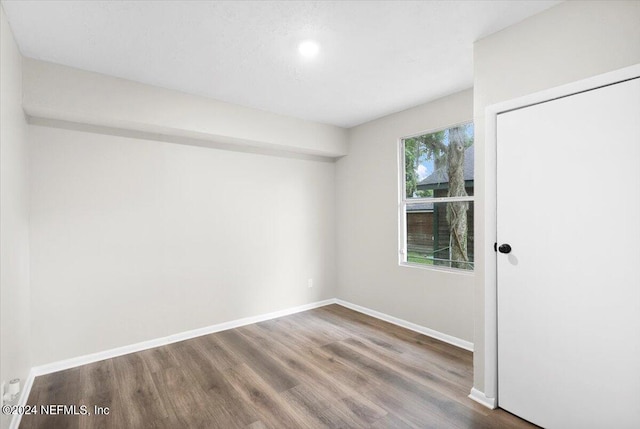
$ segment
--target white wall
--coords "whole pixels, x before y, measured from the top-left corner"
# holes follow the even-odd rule
[[[338,246],[338,297],[343,299],[426,327],[471,342],[473,338],[473,274],[460,274],[409,267],[398,266],[398,142],[401,137],[472,120],[473,96],[471,89],[420,106],[361,125],[350,130],[349,154],[337,162]]]
[[[7,382],[12,378],[20,378],[25,381],[31,365],[30,350],[30,317],[29,257],[28,156],[26,133],[27,126],[21,106],[22,92],[22,59],[14,40],[4,11],[0,5],[0,91],[2,95],[0,109],[0,304],[0,361],[0,379]],[[2,428],[9,424],[9,416],[2,414],[0,421]]]
[[[107,349],[237,318],[266,312],[335,296],[475,343],[475,387],[483,391],[484,252],[491,251],[492,239],[484,236],[484,109],[487,105],[640,62],[640,2],[566,2],[478,42],[475,47],[475,88],[359,126],[349,131],[349,155],[334,163],[220,150],[51,127],[30,126],[31,162],[31,265],[34,365]],[[399,137],[470,120],[473,116],[476,128],[476,276],[402,267],[397,265],[397,142]],[[154,112],[154,98],[171,101],[172,94],[148,93],[133,83],[111,82],[106,87],[135,88],[143,103],[132,109],[119,96],[96,82],[112,78],[92,74],[77,87],[72,84],[77,71],[27,60],[26,102],[36,116],[198,138],[227,139],[232,143],[278,147],[286,151],[337,156],[344,154],[345,131],[274,118],[264,112],[244,112],[255,121],[238,120],[228,129],[224,120],[207,123],[207,106],[196,107],[197,122],[170,114],[172,102],[159,103],[167,108],[159,118]],[[13,42],[8,42],[6,19],[2,17],[2,318],[2,363],[17,362],[15,372],[24,373],[29,363],[23,333],[28,337],[28,274],[26,214],[26,160],[23,149],[24,122],[19,108],[20,58]],[[298,144],[296,129],[313,130],[306,143]],[[22,258],[13,271],[5,271],[5,258]],[[5,312],[5,294],[15,294],[15,306]],[[11,317],[12,334],[5,335],[5,317]],[[315,279],[315,289],[305,288],[309,276]],[[12,222],[11,235],[5,235],[5,220]],[[203,100],[182,101],[189,109]],[[14,341],[17,346],[6,352],[5,341]],[[6,254],[12,245],[22,252]]]
[[[347,148],[347,134],[344,128],[307,121],[171,90],[46,62],[24,58],[24,111],[33,117],[59,120],[187,138],[198,139],[216,144],[225,144],[273,149],[291,152],[334,157],[345,155]]]
[[[32,168],[31,187],[31,262],[34,366],[87,354],[244,317],[266,313],[335,296],[335,165],[329,162],[260,155],[32,125],[29,129]],[[307,278],[314,278],[314,288],[307,288]]]
[[[485,153],[484,135],[485,129],[485,108],[489,105],[625,67],[640,62],[640,1],[619,2],[609,1],[569,1],[547,10],[518,24],[478,41],[474,48],[474,105],[476,173],[476,209],[475,216],[476,262],[474,358],[474,388],[484,392],[484,322],[485,254],[493,251],[494,237],[484,237],[484,222],[494,222],[484,202],[486,193],[492,191],[485,188],[485,158],[494,155]]]

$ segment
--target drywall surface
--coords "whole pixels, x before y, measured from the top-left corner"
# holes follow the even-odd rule
[[[337,161],[338,253],[338,298],[468,341],[473,339],[473,274],[461,274],[410,267],[398,266],[398,187],[399,179],[398,162],[399,138],[472,120],[473,93],[470,89],[436,101],[361,125],[350,130],[349,155]]]
[[[29,239],[28,152],[26,132],[27,126],[21,106],[22,91],[21,56],[14,40],[3,10],[0,6],[0,95],[0,275],[0,344],[1,380],[7,382],[13,378],[21,378],[24,385],[31,366],[30,347],[30,330]],[[10,416],[3,413],[1,419],[1,427],[8,427]]]
[[[484,392],[484,327],[485,255],[492,250],[495,237],[484,237],[484,222],[494,222],[493,213],[484,204],[486,192],[495,192],[485,187],[485,159],[496,155],[485,152],[485,108],[490,105],[639,63],[640,55],[640,1],[572,1],[563,3],[493,35],[478,41],[474,48],[474,97],[476,197],[475,228],[476,262],[474,358],[474,388]]]
[[[332,157],[345,156],[347,131],[339,127],[302,120],[175,91],[33,59],[24,58],[24,109],[27,114],[34,117],[67,121],[82,124],[94,125],[237,145]]]
[[[335,167],[334,163],[277,157],[30,125],[29,130],[32,168],[31,197],[31,271],[33,299],[34,366],[148,340],[206,326],[335,297]],[[313,289],[307,286],[312,277]]]

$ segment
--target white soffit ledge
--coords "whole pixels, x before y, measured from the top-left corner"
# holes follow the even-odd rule
[[[167,88],[289,116],[345,127],[352,127],[469,88],[473,82],[473,42],[558,4],[559,0],[481,1],[68,1],[43,1],[1,0],[19,47],[24,56]],[[299,43],[311,39],[319,44],[319,54],[313,58],[302,57],[298,50]]]
[[[211,141],[232,146],[249,147],[334,158],[347,155],[347,132],[344,128],[299,119],[201,97],[37,60],[25,58],[23,62],[23,107],[26,114],[34,118],[140,132],[203,141]]]

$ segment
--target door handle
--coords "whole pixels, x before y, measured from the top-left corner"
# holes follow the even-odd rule
[[[498,249],[500,253],[506,254],[510,253],[512,249],[510,245],[505,243],[499,246]]]

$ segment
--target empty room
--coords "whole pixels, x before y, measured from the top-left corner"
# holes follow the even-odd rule
[[[0,333],[1,429],[183,428],[257,429],[340,428],[455,428],[640,429],[640,1],[162,1],[122,0],[34,1],[0,0]]]

